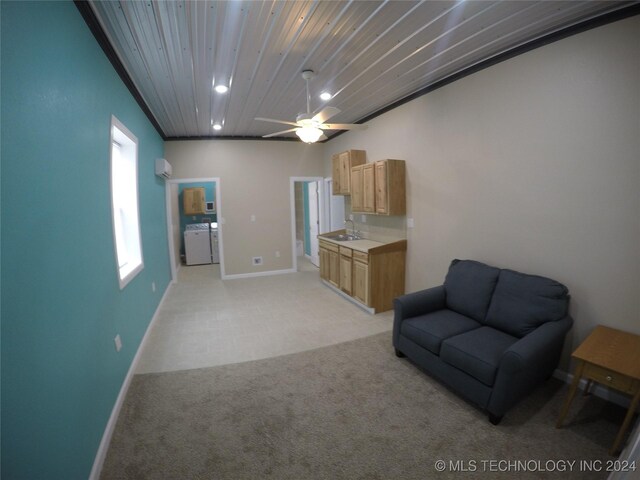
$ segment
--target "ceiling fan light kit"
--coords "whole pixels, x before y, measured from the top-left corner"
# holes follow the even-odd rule
[[[313,78],[316,74],[311,70],[303,70],[302,76],[306,83],[306,89],[307,111],[298,115],[295,122],[274,119],[261,117],[256,117],[255,120],[285,124],[296,127],[262,136],[268,138],[278,136],[286,133],[295,132],[298,137],[303,141],[307,143],[314,143],[320,139],[324,140],[328,138],[324,134],[323,130],[345,130],[366,129],[366,125],[354,124],[325,124],[326,121],[341,112],[338,108],[327,106],[323,108],[315,115],[311,113],[310,106],[309,80]],[[320,96],[325,95],[327,100],[331,98],[331,94],[325,92]]]
[[[311,126],[307,126],[296,129],[296,134],[303,142],[308,143],[315,143],[323,134],[322,130],[318,128]]]

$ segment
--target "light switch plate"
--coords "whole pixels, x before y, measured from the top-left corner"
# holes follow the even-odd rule
[[[414,219],[412,218],[407,218],[407,228],[414,228]]]

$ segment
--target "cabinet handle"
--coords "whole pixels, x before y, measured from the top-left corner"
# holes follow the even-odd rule
[[[613,380],[612,376],[608,375],[606,378],[607,381],[611,382]]]

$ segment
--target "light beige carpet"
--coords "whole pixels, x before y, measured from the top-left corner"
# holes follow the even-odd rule
[[[459,398],[407,360],[394,357],[389,331],[378,335],[320,349],[258,361],[194,370],[135,376],[118,421],[102,473],[102,479],[327,479],[346,479],[517,478],[607,478],[606,472],[580,471],[578,462],[569,472],[539,471],[531,461],[539,461],[544,471],[560,464],[546,461],[607,461],[607,450],[616,434],[625,411],[593,397],[575,399],[566,427],[558,431],[554,426],[567,387],[552,379],[509,412],[498,427],[490,425],[485,414]],[[527,470],[500,472],[500,464],[491,462],[528,460]],[[445,460],[445,472],[436,472],[437,460]],[[454,467],[468,472],[452,472]]]

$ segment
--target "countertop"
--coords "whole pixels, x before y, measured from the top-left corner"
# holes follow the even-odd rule
[[[366,239],[362,239],[346,241],[339,241],[328,238],[323,235],[318,235],[318,238],[324,241],[340,246],[342,246],[365,253],[367,253],[371,250],[385,245],[396,243],[397,241],[382,242]],[[332,232],[328,235],[334,234],[336,232]]]

